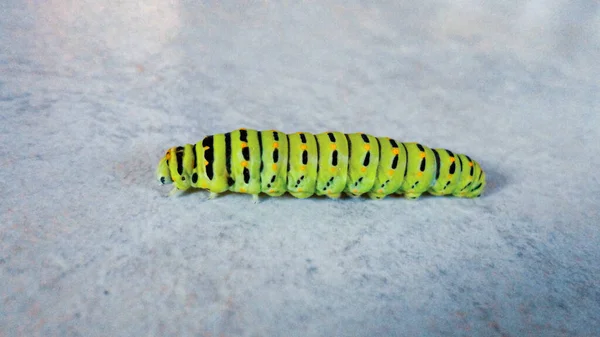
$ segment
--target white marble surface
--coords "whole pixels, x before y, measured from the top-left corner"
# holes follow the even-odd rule
[[[377,6],[364,2],[308,1],[296,4],[270,1],[229,4],[193,1],[0,1],[0,336],[598,336],[600,331],[599,148],[600,13],[597,0],[461,1],[386,1]],[[240,127],[317,132],[328,130],[360,131],[467,153],[481,162],[489,177],[488,193],[478,200],[427,197],[416,201],[403,200],[263,198],[256,206],[248,196],[230,194],[208,202],[203,192],[168,199],[168,188],[155,183],[154,167],[165,148]]]

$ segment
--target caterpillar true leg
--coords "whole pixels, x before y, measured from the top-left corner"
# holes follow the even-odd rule
[[[251,194],[256,203],[260,192],[275,197],[287,192],[298,198],[306,198],[316,194],[338,199],[342,192],[352,196],[359,196],[366,193],[371,199],[380,199],[390,194],[403,194],[406,199],[415,199],[426,192],[435,195],[451,195],[471,198],[480,196],[485,187],[485,174],[480,165],[468,156],[443,149],[432,149],[421,144],[401,142],[385,137],[376,137],[362,133],[346,134],[339,132],[328,132],[317,134],[302,132],[287,134],[275,130],[261,131],[241,129],[227,133],[211,135],[197,143],[170,148],[159,162],[156,172],[157,179],[163,184],[175,184],[174,188],[168,195],[176,195],[190,188],[199,188],[209,190],[209,200],[226,191]]]
[[[169,196],[171,197],[180,195],[185,190],[181,190],[176,187],[175,187],[169,192]]]

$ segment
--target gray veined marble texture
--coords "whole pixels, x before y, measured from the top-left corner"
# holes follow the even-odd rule
[[[581,336],[600,336],[600,136],[600,9],[597,0],[454,1],[367,1],[243,2],[156,0],[140,1],[0,1],[0,332],[0,336]],[[229,194],[210,201],[201,192],[168,199],[169,188],[155,183],[154,166],[166,148],[239,127],[317,132],[328,130],[359,131],[466,153],[480,161],[488,175],[488,192],[478,200],[426,197],[414,202],[395,197],[383,200],[263,198],[256,206],[248,195]]]

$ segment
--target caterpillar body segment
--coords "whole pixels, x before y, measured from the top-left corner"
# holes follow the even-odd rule
[[[174,184],[173,193],[191,188],[201,188],[211,192],[211,198],[225,191],[251,194],[256,198],[261,192],[271,196],[279,196],[287,192],[298,198],[306,198],[315,194],[338,198],[344,193],[353,197],[365,194],[374,199],[379,199],[391,194],[402,194],[409,199],[415,199],[426,192],[435,195],[451,195],[471,198],[480,196],[485,187],[485,174],[480,165],[468,156],[443,149],[432,149],[417,143],[401,142],[385,137],[376,137],[361,133],[346,134],[339,132],[328,132],[317,134],[302,132],[287,134],[275,130],[263,131],[240,129],[227,133],[207,136],[198,143],[170,148],[159,162],[156,173],[157,179],[163,184]]]
[[[285,133],[275,131],[270,132],[261,132],[262,149],[261,191],[271,196],[279,196],[283,194],[287,191],[287,185],[288,153],[289,149],[288,144],[288,139]]]
[[[332,198],[339,198],[346,187],[346,183],[348,179],[348,165],[349,161],[348,150],[348,142],[345,134],[338,132],[330,132],[316,135],[317,143],[319,145],[318,152],[318,165],[316,195],[326,195]]]
[[[294,196],[298,198],[306,198],[314,194],[317,180],[318,152],[317,142],[314,136],[310,133],[297,132],[288,135],[289,152],[289,157],[287,175],[287,191]]]

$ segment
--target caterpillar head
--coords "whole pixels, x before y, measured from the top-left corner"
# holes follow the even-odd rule
[[[180,159],[183,155],[183,149],[173,147],[173,148],[167,150],[165,156],[160,161],[157,167],[156,174],[157,180],[162,184],[169,184],[173,183],[178,190],[187,190],[190,186],[190,179],[183,171],[183,165]]]
[[[168,160],[165,155],[160,161],[157,167],[156,174],[157,180],[162,184],[171,184],[173,181],[170,174],[169,169],[169,160]]]

